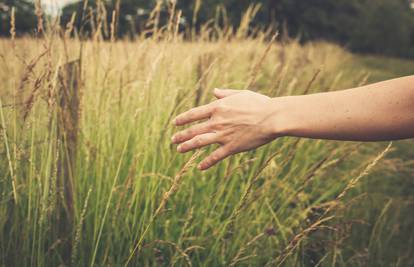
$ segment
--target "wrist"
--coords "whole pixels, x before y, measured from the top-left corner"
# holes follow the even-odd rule
[[[294,100],[295,96],[288,96],[286,97],[282,97],[272,98],[271,101],[272,116],[271,127],[272,134],[276,137],[293,136],[295,135],[295,131],[298,127],[298,122],[299,120],[295,119],[295,109],[297,109],[297,105],[294,105]]]

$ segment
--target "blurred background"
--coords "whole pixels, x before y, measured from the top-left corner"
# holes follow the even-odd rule
[[[354,52],[376,54],[398,57],[409,58],[414,58],[414,2],[410,0],[265,0],[182,0],[176,2],[178,8],[183,12],[180,24],[183,31],[187,29],[197,29],[209,22],[219,23],[221,27],[232,27],[236,29],[239,25],[243,14],[250,7],[255,7],[252,11],[254,18],[251,23],[251,29],[277,29],[282,37],[298,38],[302,43],[313,40],[325,40],[337,43]],[[78,1],[64,0],[44,0],[40,2],[50,17],[61,15],[61,25],[67,25],[73,13],[77,12],[76,25],[78,31],[81,26],[81,21],[85,21],[85,17],[91,17],[98,9],[117,10],[121,15],[117,24],[117,37],[127,37],[132,38],[143,31],[148,17],[156,4],[157,0],[113,0],[109,1],[99,0]],[[0,34],[4,36],[9,35],[11,6],[15,6],[17,34],[32,34],[36,19],[34,3],[28,0],[0,0]],[[166,9],[161,15],[160,21],[168,21],[168,13]],[[112,14],[108,10],[107,14],[109,22]]]

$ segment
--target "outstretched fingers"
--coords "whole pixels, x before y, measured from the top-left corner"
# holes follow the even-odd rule
[[[211,131],[210,128],[211,128],[211,124],[209,121],[205,121],[207,122],[200,123],[182,131],[175,134],[172,138],[172,143],[175,144],[179,144],[189,140],[197,136],[198,135],[205,134]]]
[[[193,126],[176,134],[172,138],[172,142],[175,144],[180,144],[177,148],[178,152],[183,153],[210,145],[215,144],[221,144],[222,146],[215,151],[201,162],[198,167],[201,170],[205,170],[210,168],[227,157],[233,154],[230,145],[220,142],[220,135],[213,131],[212,128],[211,120],[209,120]],[[209,119],[220,109],[219,102],[223,100],[218,100],[206,105],[194,108],[177,116],[174,121],[174,125],[181,126],[201,120]],[[243,92],[243,90],[219,89],[215,89],[214,94],[217,99],[225,98]]]
[[[174,121],[175,125],[180,126],[188,124],[197,121],[210,118],[211,115],[214,109],[212,104],[206,104],[208,105],[201,106],[194,108],[193,108],[188,111],[181,114],[176,117]]]
[[[218,137],[216,133],[205,133],[207,134],[203,134],[196,136],[190,140],[183,143],[177,147],[178,152],[183,153],[210,145],[214,144],[219,142]]]

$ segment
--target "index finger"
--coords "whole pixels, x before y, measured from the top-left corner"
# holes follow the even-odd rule
[[[180,126],[193,122],[209,118],[211,116],[213,109],[211,104],[206,104],[208,105],[201,106],[194,108],[190,109],[190,110],[179,115],[175,118],[174,123],[175,125]]]

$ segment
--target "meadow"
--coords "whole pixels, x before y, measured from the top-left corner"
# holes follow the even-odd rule
[[[198,171],[195,164],[213,148],[208,148],[185,155],[178,154],[171,142],[171,135],[178,130],[171,124],[174,116],[187,109],[213,100],[212,89],[216,87],[254,90],[273,97],[342,89],[413,73],[414,62],[370,56],[354,55],[333,44],[318,42],[301,45],[295,40],[269,42],[269,34],[263,33],[253,38],[239,35],[221,37],[214,40],[201,36],[189,41],[173,34],[159,39],[152,38],[132,40],[83,40],[50,34],[40,38],[0,39],[0,266],[414,266],[414,237],[413,196],[414,142],[374,143],[338,142],[290,138],[281,138],[257,150],[232,157],[206,172]],[[71,105],[62,100],[61,92],[65,79],[65,64],[78,59],[69,81],[78,91]]]

